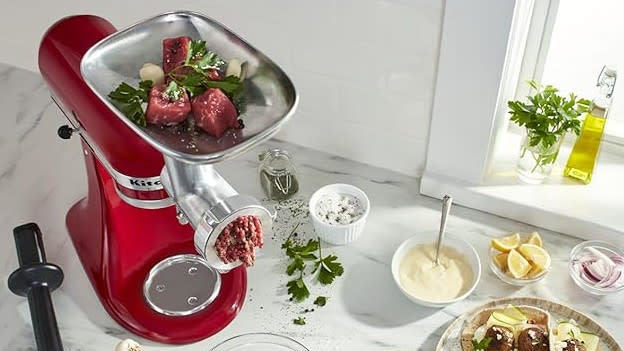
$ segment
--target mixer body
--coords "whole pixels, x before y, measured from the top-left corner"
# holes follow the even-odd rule
[[[77,16],[63,19],[50,28],[42,40],[39,56],[40,71],[51,89],[57,103],[65,113],[73,128],[80,132],[88,180],[88,195],[70,209],[66,219],[68,231],[84,268],[101,302],[111,316],[122,326],[134,333],[155,341],[178,344],[198,341],[216,333],[232,321],[242,307],[246,291],[246,270],[240,265],[226,273],[218,274],[191,261],[197,253],[193,227],[179,224],[175,203],[161,183],[160,177],[164,164],[163,155],[139,137],[114,115],[94,94],[85,83],[80,72],[80,60],[88,49],[103,38],[114,32],[115,28],[105,20],[94,16]],[[188,281],[176,281],[181,274],[203,273],[213,286],[208,296],[193,296],[204,293],[192,287],[194,278]],[[184,271],[172,272],[165,279],[172,279],[171,284],[159,283],[148,289],[146,283],[160,278],[153,273],[156,266],[165,270],[175,266],[181,257],[187,266],[177,266]],[[148,302],[150,294],[166,294],[172,289],[178,289],[175,296],[185,301],[160,301],[158,296]],[[196,308],[184,309],[183,304],[195,305],[198,298],[206,303]],[[158,309],[162,304],[172,306],[170,310]]]

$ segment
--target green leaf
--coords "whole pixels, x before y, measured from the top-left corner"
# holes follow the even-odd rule
[[[139,82],[139,93],[140,97],[143,102],[148,102],[149,100],[149,93],[152,89],[153,83],[151,80],[147,80]]]
[[[286,249],[286,253],[288,257],[292,258],[296,258],[298,257],[305,260],[317,259],[317,257],[314,253],[318,250],[319,246],[319,241],[311,239],[304,245],[292,245]]]
[[[123,82],[114,90],[109,93],[108,96],[112,103],[117,108],[128,118],[134,123],[139,126],[144,127],[146,126],[145,114],[142,107],[142,103],[148,101],[149,92],[152,86],[152,81],[147,80],[139,83],[139,88],[137,89],[124,82]]]
[[[574,94],[570,94],[568,98],[558,95],[558,89],[550,85],[542,86],[534,81],[527,82],[532,88],[536,90],[535,94],[527,97],[528,103],[520,101],[508,101],[508,106],[511,121],[526,129],[529,136],[529,145],[533,147],[539,146],[544,148],[548,148],[554,145],[558,138],[568,132],[573,132],[577,134],[580,132],[580,122],[579,117],[588,110],[588,100],[584,99],[580,99]]]
[[[205,71],[209,69],[217,69],[221,67],[225,62],[219,58],[217,54],[213,52],[206,49],[206,42],[202,40],[194,40],[189,44],[189,48],[185,62],[185,65],[192,67],[197,70]]]
[[[340,262],[336,262],[338,257],[334,255],[330,255],[321,259],[315,263],[315,271],[319,269],[318,280],[321,284],[326,285],[333,283],[333,282],[337,276],[341,276],[343,274],[344,270]]]
[[[321,307],[325,306],[327,301],[327,297],[323,296],[318,296],[314,301],[313,303],[318,306]]]
[[[287,283],[288,290],[288,294],[290,294],[292,299],[298,302],[302,301],[309,297],[310,293],[301,275],[299,279],[292,280]]]
[[[204,92],[208,88],[217,88],[223,91],[231,100],[235,97],[244,93],[243,85],[239,78],[235,76],[229,76],[221,80],[212,80],[204,73],[196,70],[190,72],[185,75],[177,74],[174,71],[170,76],[176,81],[178,85],[182,86],[188,90],[192,97],[199,95]]]
[[[305,267],[305,263],[303,259],[299,257],[295,257],[287,267],[286,272],[289,276],[293,275],[296,271],[303,271]]]
[[[489,346],[492,340],[492,338],[490,337],[486,337],[480,341],[478,341],[475,339],[474,339],[471,341],[474,349],[476,351],[482,350],[482,351],[486,350]]]
[[[243,87],[242,83],[238,77],[234,76],[229,76],[219,81],[209,80],[203,81],[203,86],[207,88],[216,88],[221,89],[231,100],[234,95],[242,91]]]
[[[221,67],[225,62],[219,58],[215,52],[208,51],[196,62],[191,65],[202,70],[217,69]]]
[[[182,97],[183,95],[183,90],[179,87],[175,81],[171,81],[168,85],[164,92],[169,98],[172,101],[176,101]]]
[[[305,317],[300,316],[292,321],[296,325],[304,325],[306,324]]]
[[[192,40],[189,45],[189,49],[187,53],[187,57],[185,61],[186,64],[189,64],[192,60],[197,59],[203,57],[207,50],[206,49],[206,42],[202,40]]]

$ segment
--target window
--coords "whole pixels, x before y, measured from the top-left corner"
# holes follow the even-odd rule
[[[624,77],[624,48],[621,44],[624,33],[624,26],[621,21],[621,15],[624,11],[624,3],[620,0],[595,0],[591,1],[575,0],[559,1],[557,10],[548,12],[554,25],[550,34],[550,42],[544,46],[542,54],[544,63],[542,76],[534,78],[545,84],[551,84],[559,88],[565,93],[573,92],[580,96],[592,99],[596,93],[595,83],[601,68],[606,64],[614,66],[618,71],[620,77]],[[609,113],[605,140],[622,144],[624,139],[624,88],[620,87],[624,82],[624,78],[617,83],[613,96],[613,104]]]
[[[425,169],[421,178],[420,193],[438,198],[450,193],[458,204],[583,238],[624,242],[624,217],[620,215],[624,209],[620,194],[624,193],[624,157],[622,145],[604,144],[596,173],[590,185],[581,185],[561,175],[574,138],[560,152],[553,176],[542,185],[527,185],[519,182],[514,172],[519,150],[519,128],[510,128],[507,100],[524,98],[529,92],[525,81],[532,79],[557,86],[563,91],[573,91],[588,98],[594,97],[596,77],[604,64],[615,64],[620,70],[620,79],[613,96],[620,103],[611,110],[605,133],[610,137],[617,135],[611,127],[624,122],[624,88],[618,86],[624,84],[624,50],[620,43],[623,32],[617,15],[624,12],[624,3],[619,0],[596,0],[591,2],[578,0],[521,0],[511,1],[489,0],[446,0],[435,91]],[[590,44],[598,45],[603,52],[592,48]]]

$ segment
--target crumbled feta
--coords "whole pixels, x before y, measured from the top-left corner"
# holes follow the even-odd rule
[[[363,215],[364,211],[363,206],[357,198],[351,195],[345,194],[328,193],[322,196],[316,206],[316,213],[319,219],[323,222],[332,225],[341,225],[350,224],[358,220]]]

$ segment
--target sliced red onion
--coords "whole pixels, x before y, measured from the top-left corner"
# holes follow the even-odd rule
[[[593,271],[590,267],[593,265],[589,264],[583,264],[582,266],[583,272],[588,278],[596,283],[602,280],[604,278],[598,274],[595,274]]]
[[[600,282],[596,284],[596,287],[605,288],[609,288],[614,286],[616,282],[620,279],[622,273],[620,270],[616,270],[610,275]]]
[[[588,247],[572,260],[572,264],[580,279],[589,285],[599,288],[616,288],[624,283],[624,257],[610,251],[608,256],[596,247]]]
[[[615,264],[622,265],[624,264],[624,257],[620,256],[610,256],[610,258]]]
[[[602,262],[606,265],[611,267],[615,265],[613,261],[606,255],[595,247],[590,246],[586,248],[588,249],[587,250],[594,254],[598,260]]]

